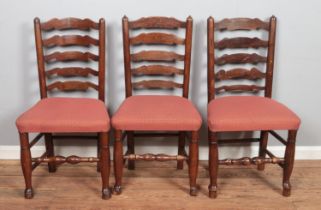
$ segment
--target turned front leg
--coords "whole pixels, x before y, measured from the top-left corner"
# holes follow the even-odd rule
[[[109,138],[108,133],[104,132],[99,134],[100,150],[99,160],[100,164],[100,169],[102,181],[102,198],[105,199],[109,199],[111,196],[111,190],[109,187],[110,166],[110,159],[109,142]]]
[[[20,137],[21,153],[21,164],[26,186],[25,190],[24,195],[26,199],[30,199],[33,197],[32,180],[31,178],[32,174],[32,161],[31,157],[30,146],[29,142],[28,133],[19,133]]]
[[[216,135],[214,132],[208,131],[209,145],[209,168],[210,184],[208,188],[209,188],[209,197],[212,198],[216,198],[217,196],[217,187],[218,167],[219,163],[218,154],[218,144]]]
[[[189,170],[190,188],[190,195],[195,196],[197,195],[197,188],[196,181],[198,169],[198,145],[199,135],[197,131],[193,131],[192,133],[192,137],[189,146]]]
[[[288,133],[288,137],[285,154],[284,158],[285,162],[284,160],[283,180],[283,196],[290,196],[291,194],[291,188],[290,179],[292,172],[294,164],[295,150],[295,144],[296,140],[297,130],[290,130]]]
[[[120,130],[116,130],[115,133],[114,152],[114,166],[115,182],[114,191],[116,194],[120,194],[121,192],[122,177],[123,169],[123,150],[122,137],[122,133]]]

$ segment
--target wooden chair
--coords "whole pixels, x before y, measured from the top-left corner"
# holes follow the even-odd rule
[[[127,17],[124,17],[122,22],[123,26],[123,40],[126,94],[126,99],[112,118],[112,125],[115,130],[114,161],[114,168],[116,180],[114,190],[117,194],[121,194],[121,184],[124,159],[128,161],[128,169],[135,169],[134,160],[155,160],[159,161],[172,160],[177,160],[177,169],[183,169],[183,160],[187,160],[189,165],[190,189],[190,195],[196,195],[196,182],[198,163],[198,131],[201,125],[201,118],[197,110],[188,99],[191,55],[192,37],[192,18],[188,17],[185,23],[174,18],[160,17],[151,17],[143,18],[133,21],[129,21]],[[168,136],[177,136],[179,140],[178,147],[178,155],[152,154],[146,154],[140,155],[134,153],[134,138],[137,137],[164,137]],[[167,46],[184,45],[185,49],[185,56],[172,51],[154,50],[142,51],[131,53],[131,48],[137,45],[163,45]],[[182,96],[164,95],[136,95],[132,96],[133,89],[173,89],[176,88],[182,88]],[[183,76],[183,84],[172,81],[164,80],[148,80],[132,81],[132,77],[143,76]],[[162,30],[171,31],[179,30],[185,30],[186,35],[185,38],[181,38],[172,33],[157,32]],[[191,132],[191,140],[189,146],[189,157],[185,151],[185,139],[187,136],[187,132]],[[143,29],[149,31],[154,28],[153,32],[143,33],[131,37],[129,32],[138,29]],[[126,136],[128,149],[123,156],[122,145],[122,141]],[[140,63],[141,61],[152,65],[140,65],[132,68],[132,63]],[[168,64],[176,61],[181,64],[184,63],[182,68]]]
[[[67,163],[76,164],[80,162],[97,162],[98,168],[101,172],[102,182],[102,197],[106,199],[110,198],[111,194],[109,187],[110,156],[109,153],[109,138],[110,120],[104,103],[105,97],[105,23],[104,19],[100,19],[98,23],[88,19],[67,18],[65,19],[53,19],[47,22],[41,23],[38,17],[34,21],[38,68],[41,100],[17,119],[16,124],[20,135],[21,151],[21,163],[26,185],[25,194],[25,198],[29,199],[33,197],[33,192],[31,178],[32,172],[40,163],[44,162],[48,163],[49,172],[55,172],[57,164]],[[97,139],[99,151],[98,157],[80,157],[72,155],[68,157],[58,156],[54,156],[54,150],[53,139],[64,139],[67,138],[90,138]],[[53,92],[62,91],[66,92],[73,91],[86,91],[89,87],[98,91],[98,99],[88,98],[48,97],[48,92]],[[33,158],[31,156],[30,148],[36,144],[43,136],[45,140],[46,151],[41,157]],[[98,32],[98,39],[89,36],[75,35],[62,35],[62,34],[51,36],[51,34],[60,31],[75,33],[80,31],[84,32],[94,30]],[[67,79],[71,77],[81,77],[85,78],[90,75],[96,77],[98,81],[98,85],[88,81],[78,81]],[[70,46],[87,49],[91,46],[95,46],[98,51],[98,56],[90,52],[74,51],[70,50]],[[75,67],[79,62],[88,63],[94,60],[98,67],[98,71],[91,68]],[[39,133],[29,144],[28,133]],[[58,47],[65,50],[46,54],[47,50],[52,50]],[[62,63],[60,62],[72,64],[67,67],[65,65],[61,68],[56,67]],[[89,133],[94,133],[95,135],[88,136]],[[48,38],[43,39],[42,37],[47,35]],[[64,81],[60,81],[63,76]],[[55,67],[51,66],[55,63]]]
[[[281,103],[271,99],[272,88],[276,26],[276,19],[273,15],[268,23],[257,19],[239,18],[227,19],[217,22],[211,17],[208,20],[208,123],[209,148],[209,171],[210,177],[209,196],[215,198],[217,194],[217,185],[218,165],[232,165],[236,164],[247,165],[254,164],[258,165],[258,170],[264,170],[265,163],[272,163],[277,164],[283,168],[283,196],[289,196],[291,191],[290,178],[293,167],[296,136],[300,124],[300,120],[294,113]],[[218,143],[242,143],[245,142],[259,142],[259,156],[252,158],[246,157],[239,159],[231,159],[219,160],[218,155]],[[255,33],[268,32],[268,41],[260,39],[262,38],[238,37],[221,39],[224,30],[232,33],[239,30],[249,31],[254,30],[260,30]],[[228,132],[233,131],[260,131],[260,138],[234,139],[218,139],[217,133]],[[267,148],[268,138],[269,133],[286,146],[284,158],[275,157]],[[219,57],[215,57],[215,53],[227,49],[233,50],[242,48],[253,48],[256,52],[260,47],[261,53],[245,53],[225,54]],[[227,81],[232,82],[241,79],[250,80],[252,85],[234,85],[226,84]],[[242,92],[257,93],[264,90],[264,98],[257,95],[251,96],[236,96],[235,93]],[[258,69],[259,65],[255,65],[249,70],[242,65],[249,64],[260,64],[267,66],[265,72]],[[288,130],[288,137],[287,141],[273,130]],[[215,95],[227,93],[233,94],[229,96],[216,98]],[[220,68],[228,63],[233,68],[226,70]],[[265,78],[265,84],[261,87],[257,82]],[[214,40],[214,31],[216,35],[220,36],[220,40]],[[267,57],[263,56],[261,51],[267,52]],[[270,158],[265,158],[267,154]]]

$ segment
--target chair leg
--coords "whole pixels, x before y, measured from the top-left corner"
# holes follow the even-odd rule
[[[209,168],[210,184],[208,188],[209,190],[209,197],[212,198],[216,198],[217,196],[217,185],[218,169],[219,161],[218,156],[219,158],[218,151],[218,144],[217,140],[216,133],[209,131],[208,131],[209,151]]]
[[[266,157],[266,153],[265,150],[267,149],[268,137],[268,131],[261,131],[260,139],[259,152],[259,156],[260,158],[264,158]],[[257,165],[257,169],[260,171],[263,171],[265,168],[265,163],[262,163]]]
[[[97,141],[97,156],[99,159],[101,152],[101,145],[100,138],[100,134],[97,135],[99,135]],[[97,172],[101,172],[101,162],[99,162],[101,161],[97,162],[96,168]]]
[[[178,155],[185,155],[184,151],[185,149],[185,132],[180,132],[179,134],[178,149]],[[184,160],[178,160],[177,163],[177,169],[181,169],[179,170],[183,169],[184,164]]]
[[[132,131],[127,131],[127,146],[129,154],[134,154],[135,152],[134,145],[135,147],[134,136]],[[134,170],[135,168],[135,160],[128,160],[128,169],[130,170]]]
[[[192,196],[196,196],[197,194],[197,190],[196,181],[198,170],[198,147],[199,135],[198,131],[193,131],[192,133],[192,137],[189,146],[189,170],[190,188],[190,195]]]
[[[28,133],[19,133],[20,138],[21,152],[21,164],[26,186],[25,190],[24,195],[26,199],[30,199],[33,197],[32,180],[32,161],[31,157],[30,146],[29,142]]]
[[[107,132],[102,132],[104,133],[99,133],[100,151],[99,159],[100,165],[101,169],[100,167],[102,182],[102,197],[103,199],[107,199],[111,198],[111,190],[109,187],[110,164],[110,158],[109,141],[109,137]]]
[[[51,133],[47,133],[44,135],[45,139],[45,144],[47,156],[49,158],[54,156],[54,147],[52,135]],[[49,162],[48,165],[48,171],[52,173],[52,172],[56,172],[56,163],[54,162]]]
[[[284,165],[283,176],[283,196],[290,196],[291,194],[291,190],[290,177],[292,173],[294,163],[295,151],[295,144],[296,140],[297,130],[290,130],[288,133],[288,138],[285,153],[284,159],[285,159]]]
[[[115,134],[114,151],[114,167],[115,181],[114,192],[117,194],[121,194],[122,189],[121,188],[122,179],[123,167],[123,152],[122,135],[122,131],[120,130],[115,130]]]

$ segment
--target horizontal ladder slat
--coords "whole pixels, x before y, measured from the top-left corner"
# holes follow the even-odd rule
[[[132,69],[132,74],[135,75],[172,75],[176,74],[178,75],[182,75],[184,74],[184,70],[183,69],[179,69],[173,66],[157,65],[146,65],[136,68]]]
[[[265,89],[266,88],[262,86],[252,85],[232,85],[228,86],[226,85],[222,85],[224,86],[220,86],[216,88],[215,89],[216,93],[219,94],[225,92],[253,92],[255,93]]]
[[[55,52],[51,54],[47,55],[44,56],[44,58],[47,63],[61,61],[61,62],[72,61],[76,61],[89,62],[90,60],[97,61],[99,60],[99,56],[91,53],[89,52],[70,51],[69,51],[65,52]]]
[[[142,29],[140,28],[149,29],[173,29],[182,28],[186,27],[186,23],[182,21],[178,20],[174,18],[168,17],[144,17],[137,20],[131,21],[129,21],[129,28],[132,29]]]
[[[174,52],[168,51],[164,51],[153,50],[149,51],[142,51],[137,53],[131,54],[131,61],[136,62],[148,61],[151,62],[168,62],[183,61],[185,56]]]
[[[172,81],[156,80],[144,80],[137,82],[133,82],[132,85],[134,89],[145,89],[143,88],[152,89],[170,89],[179,88],[183,88],[183,84],[177,83]]]
[[[156,45],[160,44],[167,45],[181,45],[185,43],[185,40],[173,34],[159,33],[142,33],[138,35],[130,38],[130,44],[135,45],[148,44],[152,44]]]
[[[218,71],[215,75],[215,79],[219,81],[220,80],[241,79],[256,80],[265,78],[265,73],[262,72],[256,68],[253,68],[249,70],[242,68],[236,68],[227,71],[223,69]]]
[[[264,48],[268,47],[268,41],[262,40],[256,37],[252,38],[244,37],[238,37],[236,38],[225,38],[222,40],[215,42],[215,48],[220,49],[224,49],[229,48],[233,49],[236,48]]]
[[[184,160],[189,159],[185,156],[181,155],[175,155],[157,154],[141,154],[143,155],[135,154],[129,154],[124,156],[124,159],[131,160],[136,160],[153,161],[162,161],[179,160]]]
[[[255,18],[256,19],[246,18],[232,18],[230,19],[224,19],[220,21],[215,23],[215,30],[219,30],[222,31],[226,30],[230,31],[241,30],[259,30],[257,29],[269,30],[269,22],[265,22],[259,19]]]
[[[75,29],[82,30],[97,29],[99,28],[99,24],[89,19],[68,18],[61,19],[59,19],[55,18],[41,24],[41,29],[47,31],[56,30],[60,30]]]
[[[50,77],[50,76],[55,75],[65,77],[72,77],[77,76],[88,77],[89,75],[90,74],[97,77],[99,72],[95,70],[90,68],[72,67],[67,67],[65,68],[57,68],[51,69],[47,71],[46,70],[46,75]]]
[[[267,59],[266,57],[259,55],[255,53],[250,54],[244,53],[235,53],[237,54],[232,54],[228,55],[226,54],[222,56],[215,59],[215,63],[216,65],[235,64],[240,64],[249,63],[253,64],[262,63],[266,63]]]
[[[92,89],[98,90],[98,86],[97,85],[90,82],[72,81],[66,81],[64,82],[58,81],[48,85],[47,88],[48,91],[53,91],[51,90],[57,89],[61,91],[86,91],[90,88],[94,88]]]
[[[43,40],[43,45],[47,47],[64,46],[71,46],[75,45],[86,46],[93,45],[97,46],[99,45],[99,41],[87,35],[86,36],[76,35],[66,35],[62,36],[56,35],[47,39]]]

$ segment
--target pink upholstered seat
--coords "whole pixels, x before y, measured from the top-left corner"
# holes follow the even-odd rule
[[[187,99],[182,97],[176,96],[142,95],[136,95],[128,98],[123,102],[118,110],[112,118],[112,125],[115,129],[124,130],[162,130],[167,131],[171,130],[180,131],[197,131],[201,126],[202,121],[200,115],[192,103]]]
[[[110,120],[104,103],[100,100],[87,98],[47,98],[40,101],[17,119],[16,124],[19,132],[51,132],[49,133],[58,132],[104,132],[110,130]]]
[[[263,97],[253,96],[229,96],[212,100],[208,106],[208,125],[210,130],[214,132],[223,131],[241,131],[264,130],[294,130],[299,129],[300,121],[299,117],[284,105],[272,99]]]

